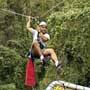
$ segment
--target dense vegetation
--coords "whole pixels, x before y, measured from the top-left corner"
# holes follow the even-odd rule
[[[36,70],[37,74],[37,78],[39,85],[37,88],[39,88],[39,90],[45,90],[45,88],[51,81],[60,79],[82,85],[90,87],[90,44],[90,1],[88,0],[36,0],[8,0],[0,0],[0,8],[3,8],[7,9],[23,14],[35,16],[39,16],[41,18],[38,20],[33,20],[32,23],[35,27],[35,23],[37,23],[41,20],[46,19],[48,24],[48,29],[51,36],[51,40],[48,42],[48,46],[54,48],[58,56],[59,60],[63,60],[63,71],[57,75],[56,70],[54,64],[50,62],[47,68],[47,70],[41,74],[39,73],[40,67],[39,69],[38,61],[35,63],[37,68]],[[25,90],[24,86],[25,72],[25,66],[27,61],[27,57],[25,57],[26,54],[32,42],[32,38],[30,33],[26,30],[26,25],[27,19],[24,17],[19,16],[8,12],[3,11],[0,9],[0,90],[11,90],[21,90]],[[59,6],[55,8],[51,11],[46,14],[45,13],[55,5],[57,5],[57,3],[60,3]],[[39,78],[39,74],[43,76]]]

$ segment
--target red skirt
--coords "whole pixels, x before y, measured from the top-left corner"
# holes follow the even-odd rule
[[[27,63],[26,67],[26,71],[25,84],[27,86],[34,87],[36,85],[36,81],[35,70],[34,61],[30,58]]]

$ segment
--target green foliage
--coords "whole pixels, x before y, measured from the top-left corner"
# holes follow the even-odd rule
[[[24,76],[25,72],[25,64],[26,60],[22,59],[20,55],[17,53],[15,51],[3,46],[0,46],[0,84],[3,85],[1,84],[15,83],[17,87],[17,88],[21,88],[21,90],[22,90],[22,86],[24,89],[24,85],[22,83],[24,82],[24,78],[25,74]],[[19,79],[19,83],[18,81]]]
[[[13,82],[13,80],[15,68],[18,64],[20,60],[21,57],[14,51],[9,49],[9,48],[2,46],[0,46],[0,84]]]
[[[88,7],[86,7],[82,9],[72,8],[70,9],[66,12],[58,12],[53,14],[48,18],[48,22],[50,27],[48,28],[52,29],[49,31],[51,35],[52,39],[53,40],[49,43],[54,46],[51,47],[57,47],[55,48],[58,54],[58,57],[60,57],[65,61],[66,59],[67,65],[66,63],[66,68],[64,68],[64,73],[62,74],[62,78],[68,81],[84,85],[90,85],[85,83],[87,82],[90,83],[90,82],[87,81],[87,73],[90,73],[90,56],[89,58],[90,49],[89,51],[90,45],[89,47],[90,39],[89,35],[90,33],[90,29],[89,31],[90,25],[90,8]],[[90,78],[89,76],[88,78]]]
[[[46,70],[46,71],[41,74],[40,72],[39,74],[39,65],[36,63],[37,80],[39,81],[39,90],[44,90],[49,83],[54,80],[62,79],[66,81],[72,82],[83,85],[89,86],[90,84],[90,48],[90,34],[90,6],[90,0],[40,0],[14,0],[0,0],[0,8],[5,8],[23,14],[35,16],[39,16],[41,20],[43,20],[43,17],[40,17],[44,15],[46,11],[50,9],[55,5],[61,2],[59,6],[55,8],[44,16],[45,17],[44,20],[47,16],[49,33],[51,34],[51,40],[49,43],[49,47],[50,47],[54,48],[58,56],[59,60],[62,60],[64,65],[62,73],[58,75],[56,74],[56,70],[52,63],[50,64]],[[18,90],[24,90],[25,69],[26,61],[25,55],[31,46],[32,40],[31,33],[29,33],[26,29],[26,23],[27,21],[25,17],[23,17],[6,12],[0,10],[0,85],[4,84],[13,83],[15,84]],[[33,26],[36,26],[35,21],[32,21]],[[41,75],[43,77],[38,77]]]
[[[18,49],[22,48],[22,47],[18,41],[13,40],[9,40],[7,43],[7,44],[10,48],[14,48]]]
[[[16,90],[16,88],[15,84],[14,84],[10,83],[12,84],[0,85],[0,90]]]

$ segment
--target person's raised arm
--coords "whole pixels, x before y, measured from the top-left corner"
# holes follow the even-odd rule
[[[28,30],[28,31],[32,32],[31,23],[30,25],[31,21],[31,16],[29,16],[28,19],[27,26],[26,26]]]

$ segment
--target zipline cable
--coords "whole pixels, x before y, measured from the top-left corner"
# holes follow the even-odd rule
[[[21,14],[10,10],[4,9],[0,9],[3,11],[7,12],[18,15],[24,17],[29,17],[29,15]],[[32,19],[36,19],[36,17],[33,17],[31,16]]]
[[[29,17],[29,15],[21,14],[14,11],[9,10],[5,9],[0,9],[3,11],[8,12],[21,16],[25,17]],[[63,3],[63,1],[59,3],[54,6],[42,15],[41,17],[43,17],[49,13],[54,9],[59,6],[59,5]],[[40,17],[31,17],[32,19],[36,19]]]

